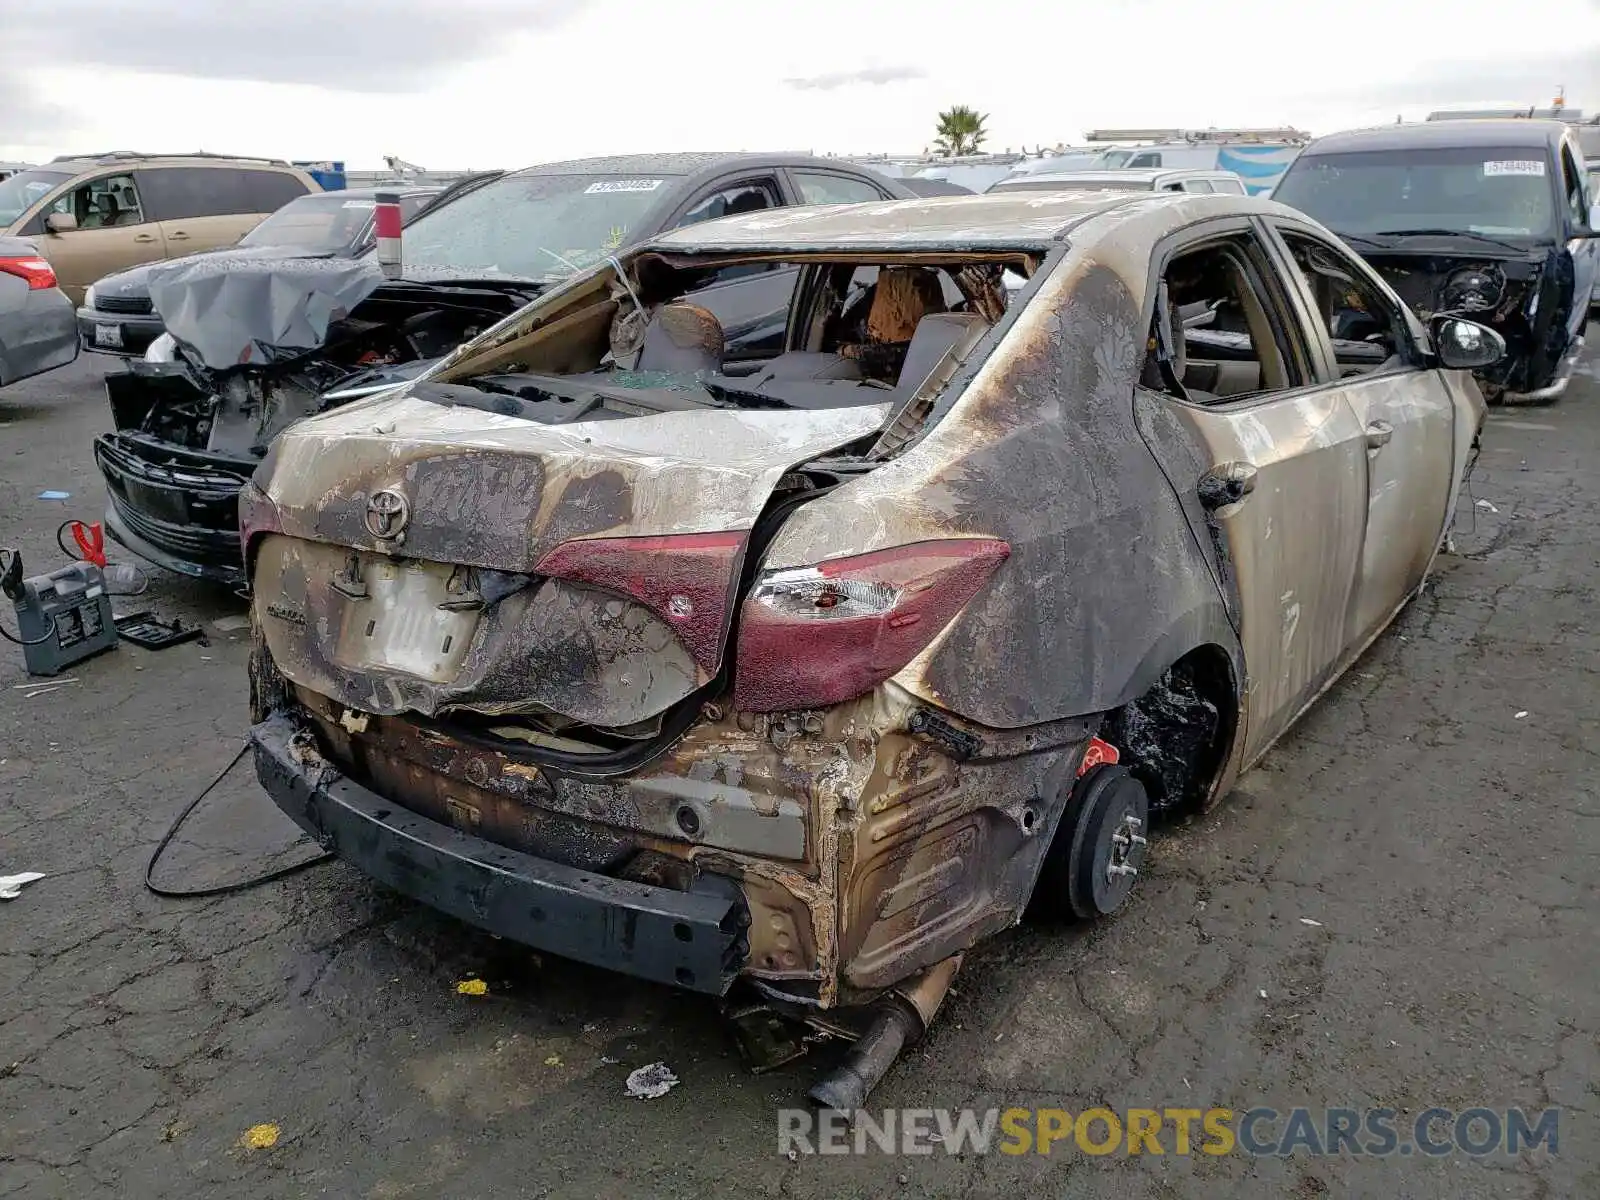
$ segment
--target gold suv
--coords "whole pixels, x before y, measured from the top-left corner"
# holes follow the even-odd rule
[[[85,289],[98,278],[136,265],[231,245],[269,214],[296,197],[323,189],[308,173],[282,161],[210,155],[156,156],[122,152],[55,160],[0,180],[0,234],[27,238],[50,263],[62,289],[76,305],[82,302]]]

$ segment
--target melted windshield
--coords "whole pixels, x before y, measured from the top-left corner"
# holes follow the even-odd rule
[[[405,263],[543,281],[558,279],[590,266],[636,239],[631,235],[637,222],[676,182],[668,176],[570,175],[518,175],[502,177],[422,215],[405,231]]]
[[[30,169],[20,172],[0,182],[0,231],[4,230],[50,191],[73,177],[72,173],[59,171]]]
[[[1456,147],[1452,148],[1369,151],[1299,156],[1284,176],[1272,198],[1303,211],[1336,232],[1358,236],[1446,231],[1495,237],[1540,238],[1551,236],[1556,216],[1547,154],[1543,149]]]

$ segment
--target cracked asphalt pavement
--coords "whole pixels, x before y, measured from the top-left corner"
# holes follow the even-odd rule
[[[1116,918],[1088,928],[1021,927],[973,952],[936,1027],[874,1093],[872,1106],[1391,1107],[1562,1106],[1559,1152],[1509,1158],[1087,1157],[1062,1142],[1051,1155],[780,1157],[776,1110],[799,1104],[823,1056],[760,1077],[748,1074],[708,1002],[522,951],[383,891],[338,863],[223,899],[161,900],[142,886],[146,859],[173,817],[236,753],[247,722],[246,641],[238,598],[164,575],[119,607],[206,621],[207,639],[152,654],[126,645],[70,671],[78,682],[29,698],[19,650],[0,644],[0,873],[46,872],[0,909],[0,1196],[367,1197],[1057,1195],[1080,1197],[1574,1197],[1599,1195],[1600,958],[1593,954],[1600,844],[1594,619],[1600,489],[1600,382],[1592,359],[1566,398],[1551,408],[1494,409],[1454,542],[1426,591],[1286,740],[1212,813],[1159,834],[1143,884]],[[99,382],[110,361],[94,358],[0,392],[0,543],[21,545],[31,574],[58,563],[53,531],[67,517],[97,518],[104,499],[89,443],[110,421]],[[169,853],[158,881],[187,888],[245,877],[309,852],[240,766],[224,781]],[[657,1101],[628,1098],[626,1073],[662,1060],[682,1082]],[[276,1144],[249,1146],[246,1130],[275,1125]],[[457,994],[466,978],[486,981],[487,995]]]

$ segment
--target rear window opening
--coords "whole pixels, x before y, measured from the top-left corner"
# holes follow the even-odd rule
[[[599,420],[697,408],[822,409],[892,404],[900,409],[937,392],[1001,319],[1039,265],[1037,257],[996,255],[914,262],[742,257],[738,259],[648,255],[635,258],[629,278],[603,271],[479,343],[465,346],[412,393],[420,398],[480,408],[547,423]]]

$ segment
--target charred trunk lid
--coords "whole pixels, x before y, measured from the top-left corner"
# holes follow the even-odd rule
[[[887,405],[819,411],[679,410],[621,420],[548,425],[474,408],[450,407],[408,395],[368,399],[298,424],[282,435],[259,476],[273,531],[252,543],[254,601],[275,661],[290,680],[361,710],[380,714],[541,713],[611,730],[647,723],[715,676],[721,664],[748,538],[779,481],[795,465],[872,434],[883,422]]]

